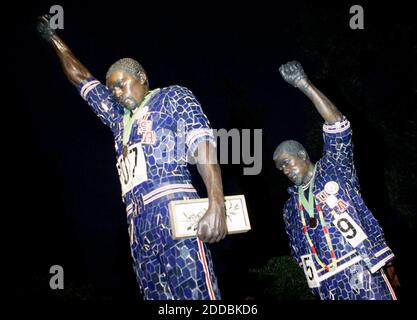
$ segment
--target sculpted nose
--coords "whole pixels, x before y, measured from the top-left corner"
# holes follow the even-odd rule
[[[112,91],[114,92],[113,93],[115,97],[119,99],[121,95],[121,91],[116,89]]]

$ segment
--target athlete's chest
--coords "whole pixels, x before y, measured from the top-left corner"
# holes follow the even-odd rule
[[[117,135],[115,138],[115,144],[116,152],[119,154],[123,153],[123,150],[128,148],[133,145],[140,144],[151,149],[158,148],[159,145],[167,140],[166,136],[175,135],[176,127],[176,122],[168,108],[165,108],[157,102],[143,106],[139,111],[129,116],[125,115],[119,125],[119,130]]]
[[[349,186],[345,179],[329,173],[329,174],[317,176],[314,184],[313,191],[311,195],[313,198],[308,209],[308,203],[300,201],[300,193],[295,193],[293,196],[294,209],[291,216],[292,224],[295,228],[294,236],[296,241],[311,245],[313,243],[319,247],[330,241],[339,244],[341,248],[347,245],[346,249],[358,246],[366,237],[362,229],[361,224],[352,195],[353,190]]]

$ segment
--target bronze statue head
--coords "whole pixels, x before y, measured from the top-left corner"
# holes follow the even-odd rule
[[[286,140],[279,144],[275,151],[273,155],[273,159],[275,163],[277,168],[285,175],[297,186],[303,185],[309,182],[312,176],[312,169],[314,166],[311,162],[307,152],[305,148],[298,142],[293,140]]]
[[[142,102],[149,89],[148,78],[144,69],[137,61],[131,58],[122,58],[114,63],[109,69],[106,75],[106,84],[118,100],[126,109],[133,110]]]

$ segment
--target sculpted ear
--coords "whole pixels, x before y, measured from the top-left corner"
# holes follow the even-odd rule
[[[297,154],[298,156],[298,157],[304,161],[307,159],[307,155],[305,151],[304,150],[300,150],[300,152],[299,150]]]
[[[147,78],[145,74],[141,73],[140,76],[140,80],[142,85],[146,83],[147,82]]]

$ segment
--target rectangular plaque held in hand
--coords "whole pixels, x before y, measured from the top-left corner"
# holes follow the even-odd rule
[[[200,219],[205,213],[208,207],[208,198],[202,198],[198,199],[176,200],[170,202],[169,207],[170,221],[173,239],[178,239],[196,237],[197,231],[197,226]],[[241,233],[249,231],[251,228],[249,219],[244,195],[237,195],[233,196],[225,196],[226,219],[228,234]]]

